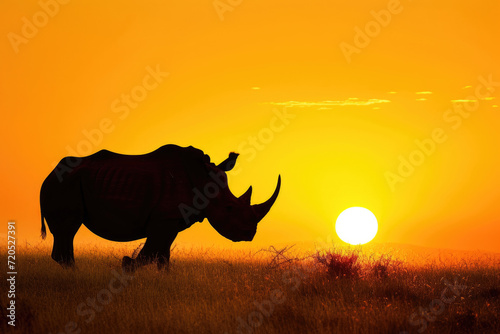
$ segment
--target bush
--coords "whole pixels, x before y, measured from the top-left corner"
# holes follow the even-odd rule
[[[332,250],[328,250],[321,252],[317,252],[314,256],[316,262],[325,268],[328,276],[334,278],[358,278],[359,276],[361,267],[358,261],[359,257],[359,251],[344,251],[337,249]]]

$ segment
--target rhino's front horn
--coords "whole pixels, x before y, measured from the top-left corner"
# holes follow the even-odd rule
[[[252,186],[250,186],[246,192],[238,198],[245,204],[250,205],[251,199],[252,190]]]
[[[276,200],[278,196],[280,190],[281,182],[281,176],[279,176],[277,186],[272,196],[265,202],[261,204],[255,205],[252,206],[257,216],[257,223],[267,214]]]

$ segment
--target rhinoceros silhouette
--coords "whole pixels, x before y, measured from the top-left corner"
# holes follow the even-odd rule
[[[156,261],[159,269],[168,266],[171,245],[179,232],[206,218],[219,234],[233,241],[251,241],[256,233],[257,225],[268,212],[278,197],[281,184],[281,176],[272,196],[262,204],[250,205],[252,186],[238,199],[229,190],[226,172],[234,167],[238,154],[230,153],[228,158],[218,165],[213,164],[204,152],[191,146],[181,147],[174,145],[165,145],[152,152],[141,155],[125,155],[102,150],[86,157],[64,157],[43,182],[40,194],[40,201],[42,221],[42,238],[46,236],[45,220],[54,239],[51,257],[63,266],[74,265],[73,240],[82,223],[96,235],[108,240],[124,242],[147,238],[143,248],[135,259],[125,256],[121,262],[125,270],[132,271],[143,265]]]

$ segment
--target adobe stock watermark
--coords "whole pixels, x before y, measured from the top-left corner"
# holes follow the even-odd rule
[[[248,162],[252,161],[257,157],[258,153],[262,151],[273,142],[277,134],[283,132],[288,125],[290,125],[291,121],[295,119],[297,115],[291,112],[289,107],[284,107],[281,109],[277,108],[273,108],[273,115],[270,119],[268,125],[262,128],[255,134],[249,136],[238,145],[238,151],[242,157]],[[238,166],[231,172],[236,176],[241,170]]]
[[[243,0],[214,0],[212,3],[216,12],[218,16],[221,21],[224,21],[224,16],[226,12],[230,12],[235,11],[233,10],[242,4]]]
[[[129,116],[130,112],[138,107],[142,101],[146,99],[149,93],[155,89],[169,76],[169,72],[163,72],[160,68],[158,63],[155,68],[146,65],[146,73],[143,78],[141,83],[135,86],[127,93],[122,93],[119,97],[112,101],[110,108],[112,113],[116,115],[117,119],[113,119],[109,117],[104,117],[99,121],[97,126],[91,129],[82,129],[83,138],[74,146],[67,145],[66,150],[69,155],[61,160],[59,163],[54,162],[56,176],[61,183],[65,174],[69,173],[81,163],[82,157],[91,154],[96,148],[100,146],[105,136],[110,134],[114,130],[117,123],[123,121]]]
[[[41,29],[43,29],[49,22],[53,18],[60,12],[61,6],[68,4],[71,0],[41,0],[38,2],[40,9],[29,18],[25,16],[21,17],[22,25],[20,30],[20,34],[13,32],[7,33],[7,37],[13,50],[17,55],[20,51],[20,46],[24,44],[28,44],[30,40],[36,37]]]
[[[113,276],[110,280],[106,288],[99,290],[94,296],[87,298],[85,302],[79,303],[76,310],[76,314],[83,319],[83,324],[89,324],[95,319],[96,315],[104,310],[106,305],[109,305],[113,300],[115,295],[120,293],[128,286],[130,281],[134,279],[134,277],[127,274],[122,270],[121,274],[113,269],[111,272]],[[79,334],[82,330],[82,326],[76,321],[71,320],[66,323],[63,330],[58,332],[60,334],[62,333],[67,334]],[[48,333],[52,334],[52,332]]]
[[[399,163],[395,172],[387,170],[384,174],[386,181],[392,192],[396,191],[396,185],[405,182],[405,180],[413,175],[418,167],[423,165],[426,160],[435,153],[439,146],[448,140],[448,133],[445,127],[436,127],[430,132],[430,136],[421,140],[417,139],[414,141],[416,148],[408,154],[398,156]],[[451,108],[444,111],[442,115],[442,121],[454,131],[458,130],[462,125],[465,119],[469,118],[473,112],[477,111],[480,105],[480,101],[484,100],[492,95],[500,85],[500,82],[493,81],[493,75],[489,74],[487,78],[480,76],[478,78],[479,83],[474,90],[474,94],[453,103]]]
[[[354,35],[352,44],[342,41],[339,45],[340,49],[348,64],[352,63],[352,55],[361,53],[362,50],[369,46],[372,40],[380,35],[382,28],[386,28],[391,23],[393,16],[400,14],[403,10],[403,6],[399,0],[389,0],[387,4],[386,9],[382,9],[378,11],[373,10],[369,11],[374,20],[367,21],[363,28],[356,26],[354,28],[355,35]]]
[[[201,190],[196,187],[192,188],[193,198],[191,205],[187,205],[186,203],[181,203],[177,206],[187,227],[193,225],[197,221],[201,221],[198,219],[205,219],[201,215],[202,211],[208,207],[211,199],[213,199],[218,196],[222,189],[228,188],[227,178],[225,176],[223,171],[210,171],[209,176],[211,180],[204,185],[203,190]]]
[[[458,279],[455,277],[453,285],[444,277],[440,280],[445,286],[440,295],[440,298],[432,300],[426,308],[420,306],[418,311],[411,314],[408,320],[409,324],[414,327],[419,326],[417,330],[419,334],[423,332],[428,328],[428,322],[434,322],[437,318],[437,316],[443,313],[448,305],[454,302],[457,298],[461,296],[461,291],[467,289],[466,285],[458,284]],[[410,334],[406,330],[399,333],[402,334]]]

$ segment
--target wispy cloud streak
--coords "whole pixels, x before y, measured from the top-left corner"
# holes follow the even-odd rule
[[[353,98],[349,98],[345,100],[339,100],[313,101],[297,101],[275,102],[269,102],[269,104],[290,107],[322,107],[319,109],[326,109],[326,107],[337,106],[368,106],[376,104],[390,103],[390,100],[378,99],[365,99]]]

